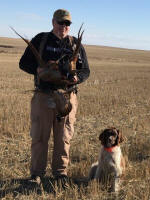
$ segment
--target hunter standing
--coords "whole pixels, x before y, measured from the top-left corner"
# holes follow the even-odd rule
[[[77,109],[77,84],[80,84],[88,78],[90,73],[89,67],[86,55],[83,45],[80,44],[75,63],[76,73],[70,73],[69,67],[71,66],[71,58],[75,49],[78,44],[78,38],[68,35],[71,23],[71,15],[67,10],[59,9],[54,12],[52,21],[53,29],[48,33],[43,32],[38,34],[31,40],[31,44],[35,47],[44,62],[50,65],[41,66],[33,53],[32,49],[28,46],[20,60],[19,65],[21,69],[30,74],[34,74],[35,91],[31,101],[31,127],[30,134],[32,139],[31,148],[31,178],[34,179],[45,176],[46,171],[48,152],[48,143],[50,136],[51,130],[53,130],[54,144],[52,159],[52,174],[56,179],[67,178],[67,169],[69,161],[70,140],[73,138],[75,117]],[[69,95],[71,106],[71,111],[65,116],[58,116],[58,112],[54,96],[61,88],[64,91],[69,91]],[[57,79],[49,78],[49,79],[42,77],[42,74],[46,73],[44,70],[54,64],[58,69],[61,79],[57,83]]]

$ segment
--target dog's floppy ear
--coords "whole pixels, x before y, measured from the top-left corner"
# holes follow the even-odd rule
[[[104,138],[106,130],[105,132],[105,130],[101,132],[99,136],[99,140],[101,141],[101,144],[104,144]]]
[[[117,144],[119,144],[123,142],[124,140],[124,139],[121,132],[117,129],[118,136],[117,139]]]

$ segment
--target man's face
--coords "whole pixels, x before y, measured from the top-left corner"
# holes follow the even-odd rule
[[[61,39],[66,37],[68,35],[70,28],[70,26],[66,23],[60,23],[53,19],[52,23],[53,25],[53,33],[58,37]]]

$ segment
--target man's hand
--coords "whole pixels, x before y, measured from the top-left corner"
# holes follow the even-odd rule
[[[70,78],[72,79],[65,80],[67,85],[73,85],[77,84],[78,80],[77,76],[76,75],[72,77]]]

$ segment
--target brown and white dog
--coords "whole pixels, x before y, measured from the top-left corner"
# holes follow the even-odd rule
[[[123,142],[123,138],[121,133],[120,132],[120,131],[113,127],[114,128],[110,128],[106,129],[100,134],[99,139],[100,140],[102,145],[98,161],[95,163],[93,163],[89,173],[89,180],[95,179],[103,183],[107,183],[107,185],[109,181],[111,191],[113,192],[117,192],[120,190],[121,178],[125,169],[125,160],[123,156],[121,151],[120,144],[121,143]]]

